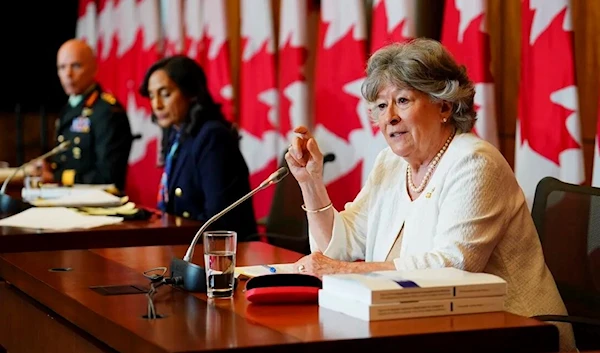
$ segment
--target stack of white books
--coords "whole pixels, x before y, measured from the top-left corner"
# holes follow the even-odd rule
[[[500,311],[504,310],[504,302],[508,284],[500,277],[485,273],[472,273],[453,268],[406,271],[381,271],[359,274],[346,274],[324,275],[322,281],[322,288],[319,292],[319,306],[367,321],[423,317]]]

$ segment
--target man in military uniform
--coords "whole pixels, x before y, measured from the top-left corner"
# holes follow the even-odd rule
[[[92,50],[84,41],[73,39],[64,43],[59,50],[57,56],[57,69],[61,84],[69,99],[56,122],[56,140],[58,144],[64,141],[71,141],[69,149],[51,158],[50,164],[45,167],[44,180],[51,179],[64,185],[81,184],[114,184],[120,191],[124,189],[130,151],[132,143],[132,135],[127,114],[121,104],[109,92],[104,92],[95,80],[96,70],[96,61]]]

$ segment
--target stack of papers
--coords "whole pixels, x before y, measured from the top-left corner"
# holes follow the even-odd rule
[[[41,199],[31,200],[30,204],[40,207],[48,207],[52,206],[57,207],[109,207],[120,206],[124,201],[119,197],[98,189],[73,189],[71,193],[56,198],[48,199]]]
[[[15,215],[0,220],[0,226],[6,226],[38,229],[47,230],[64,230],[80,228],[87,229],[107,225],[119,223],[123,221],[123,217],[103,216],[92,216],[83,214],[71,209],[63,207],[35,207],[26,210]]]
[[[54,199],[73,194],[79,193],[83,190],[98,190],[107,191],[115,189],[114,184],[75,184],[69,187],[61,186],[57,184],[45,184],[38,188],[30,187],[24,187],[21,192],[22,199],[28,202],[32,200],[43,199]]]

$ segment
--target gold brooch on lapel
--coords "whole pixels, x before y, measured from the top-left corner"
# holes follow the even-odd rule
[[[426,193],[425,197],[429,199],[430,198],[431,198],[433,191],[434,193],[435,188],[434,186],[431,190]]]

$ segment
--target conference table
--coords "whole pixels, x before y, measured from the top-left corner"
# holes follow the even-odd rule
[[[149,219],[132,220],[126,219],[121,223],[86,229],[81,228],[50,230],[36,228],[34,223],[31,228],[0,226],[0,253],[32,251],[103,248],[139,246],[189,244],[197,231],[201,226],[202,222],[162,213],[156,210],[145,209],[150,215]],[[21,200],[20,196],[23,185],[23,175],[21,171],[8,185],[7,194],[17,201]],[[0,168],[0,182],[2,182],[16,169],[12,168]],[[13,215],[14,210],[10,213],[0,213],[0,219]]]
[[[319,307],[316,303],[289,305],[260,305],[249,303],[244,296],[245,281],[240,281],[232,299],[209,299],[204,293],[191,293],[166,285],[160,286],[153,300],[159,319],[146,319],[148,299],[142,290],[135,294],[103,295],[89,288],[97,286],[124,286],[147,290],[150,281],[142,275],[145,270],[168,265],[173,257],[182,258],[188,246],[159,246],[28,252],[0,254],[0,277],[6,280],[0,287],[0,344],[9,352],[205,352],[209,351],[262,352],[298,352],[343,350],[389,352],[433,352],[558,352],[558,332],[555,326],[529,318],[503,312],[367,322]],[[247,242],[238,244],[237,266],[295,262],[303,255],[261,242]],[[202,245],[195,248],[194,263],[203,266]]]
[[[0,253],[32,251],[104,248],[138,246],[189,244],[202,224],[201,222],[166,214],[154,213],[148,220],[125,220],[121,223],[88,229],[46,230],[31,228],[0,226]]]

